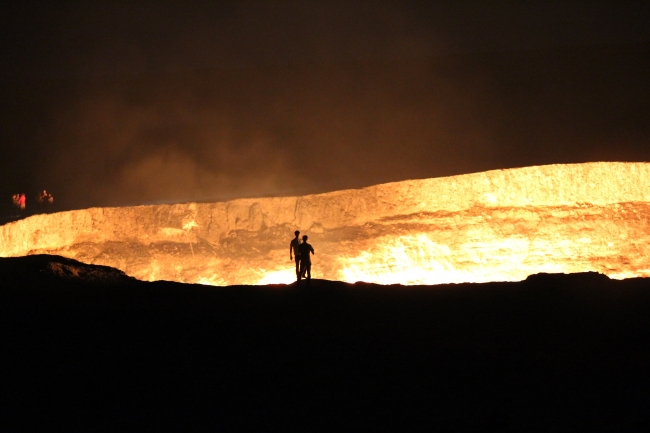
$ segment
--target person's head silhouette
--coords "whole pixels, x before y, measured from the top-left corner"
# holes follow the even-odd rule
[[[308,236],[306,235],[305,234],[302,238],[305,243],[308,239]]]
[[[300,233],[301,232],[296,230],[294,233],[296,237],[298,237]]]

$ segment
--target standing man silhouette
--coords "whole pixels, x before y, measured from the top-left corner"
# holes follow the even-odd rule
[[[26,202],[26,197],[24,193],[21,193],[18,200],[19,205],[19,209],[21,216],[25,216]]]
[[[299,250],[301,255],[299,279],[305,276],[305,273],[307,273],[308,286],[311,279],[311,260],[310,253],[315,254],[313,247],[307,242],[308,238],[307,234],[302,237],[303,241],[299,246]]]
[[[290,244],[290,260],[294,260],[295,256],[296,275],[297,281],[300,281],[300,271],[301,273],[300,260],[301,254],[299,249],[300,241],[299,237],[300,233],[299,231],[294,231],[295,239],[292,240]]]

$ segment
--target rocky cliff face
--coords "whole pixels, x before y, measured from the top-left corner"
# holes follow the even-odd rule
[[[431,284],[456,282],[516,281],[538,272],[573,272],[596,271],[615,278],[650,276],[649,242],[650,238],[650,163],[590,163],[520,168],[433,179],[413,180],[309,196],[233,200],[229,202],[105,208],[96,208],[36,216],[0,227],[0,256],[7,257],[46,253],[60,255],[88,263],[112,266],[142,280],[164,280],[221,285],[292,282],[295,277],[287,249],[296,229],[309,236],[316,253],[313,262],[313,277],[336,280],[410,284]]]

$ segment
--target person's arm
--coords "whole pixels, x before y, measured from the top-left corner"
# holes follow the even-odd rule
[[[293,260],[293,256],[292,252],[293,248],[293,244],[291,242],[290,244],[290,260]]]

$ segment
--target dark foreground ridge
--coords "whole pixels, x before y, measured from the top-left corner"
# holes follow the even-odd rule
[[[287,286],[243,286],[222,288],[164,282],[144,283],[111,268],[92,266],[55,256],[34,256],[0,260],[0,331],[3,357],[0,432],[25,431],[38,422],[49,431],[258,431],[410,430],[423,428],[430,431],[645,431],[650,424],[650,281],[643,279],[616,281],[598,274],[536,275],[521,283],[462,284],[427,287],[382,286],[313,280],[310,289]]]

